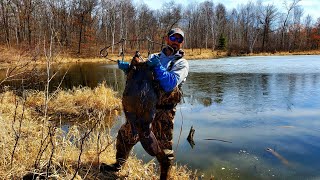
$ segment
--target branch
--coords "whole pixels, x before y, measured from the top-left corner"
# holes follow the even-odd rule
[[[87,131],[81,139],[80,150],[80,152],[78,158],[77,164],[77,168],[72,178],[71,179],[71,180],[75,179],[75,176],[76,178],[78,171],[79,173],[81,161],[81,157],[83,152],[83,147],[86,139],[96,127],[99,122],[100,124],[101,119],[100,119],[88,130],[90,131]]]
[[[220,139],[212,138],[208,138],[203,140],[211,140],[224,142],[229,143],[233,143],[230,141]]]

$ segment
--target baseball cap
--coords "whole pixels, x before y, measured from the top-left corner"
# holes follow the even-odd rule
[[[174,34],[180,34],[184,39],[184,32],[179,28],[175,28],[171,29],[168,33],[168,36],[170,36]]]

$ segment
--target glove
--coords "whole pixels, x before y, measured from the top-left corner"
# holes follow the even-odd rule
[[[158,56],[157,55],[153,55],[149,60],[148,58],[147,65],[152,68],[153,68],[157,66],[161,65],[160,62],[160,60]]]
[[[118,64],[118,68],[122,70],[123,72],[127,73],[129,69],[130,64],[127,62],[118,60],[117,62]]]

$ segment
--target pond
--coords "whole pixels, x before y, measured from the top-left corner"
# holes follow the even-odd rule
[[[195,169],[204,174],[204,179],[208,179],[212,176],[218,179],[316,179],[320,179],[320,110],[320,56],[277,56],[261,57],[239,57],[210,60],[189,60],[190,72],[187,81],[183,86],[184,98],[177,108],[174,131],[174,148],[176,156],[176,163]],[[80,85],[94,87],[103,81],[108,85],[121,93],[124,87],[125,79],[125,74],[118,70],[115,64],[101,64],[84,63],[69,66],[68,73],[62,83],[62,87],[67,88]],[[147,162],[152,159],[142,148],[138,143],[133,150],[137,156]],[[186,139],[192,125],[195,130],[194,139],[195,144],[193,148]],[[124,120],[124,115],[120,115],[117,125],[112,129],[115,134]],[[58,74],[57,79],[61,78],[64,74],[65,68]],[[52,89],[61,82],[52,82]]]
[[[190,61],[190,75],[184,87],[185,102],[180,105],[175,123],[176,143],[178,139],[178,135],[182,124],[182,138],[176,152],[178,163],[183,164],[205,171],[207,179],[211,174],[220,179],[320,179],[319,153],[320,147],[320,100],[320,56],[287,56],[285,57],[249,57],[202,61]],[[195,145],[192,149],[185,139],[192,125],[195,129]],[[225,140],[233,143],[203,140],[208,138]],[[273,149],[280,157],[267,151],[267,147]]]

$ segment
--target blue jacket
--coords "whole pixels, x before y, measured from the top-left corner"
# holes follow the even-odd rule
[[[163,52],[166,49],[163,49],[160,54],[152,54],[147,58],[149,59],[153,57],[154,56],[158,56],[160,60],[160,64],[154,68],[155,79],[159,81],[160,85],[164,90],[164,91],[168,92],[172,91],[175,87],[179,85],[185,81],[188,74],[189,69],[189,65],[186,59],[183,58],[184,52],[181,50],[179,51],[175,54],[168,56]]]

